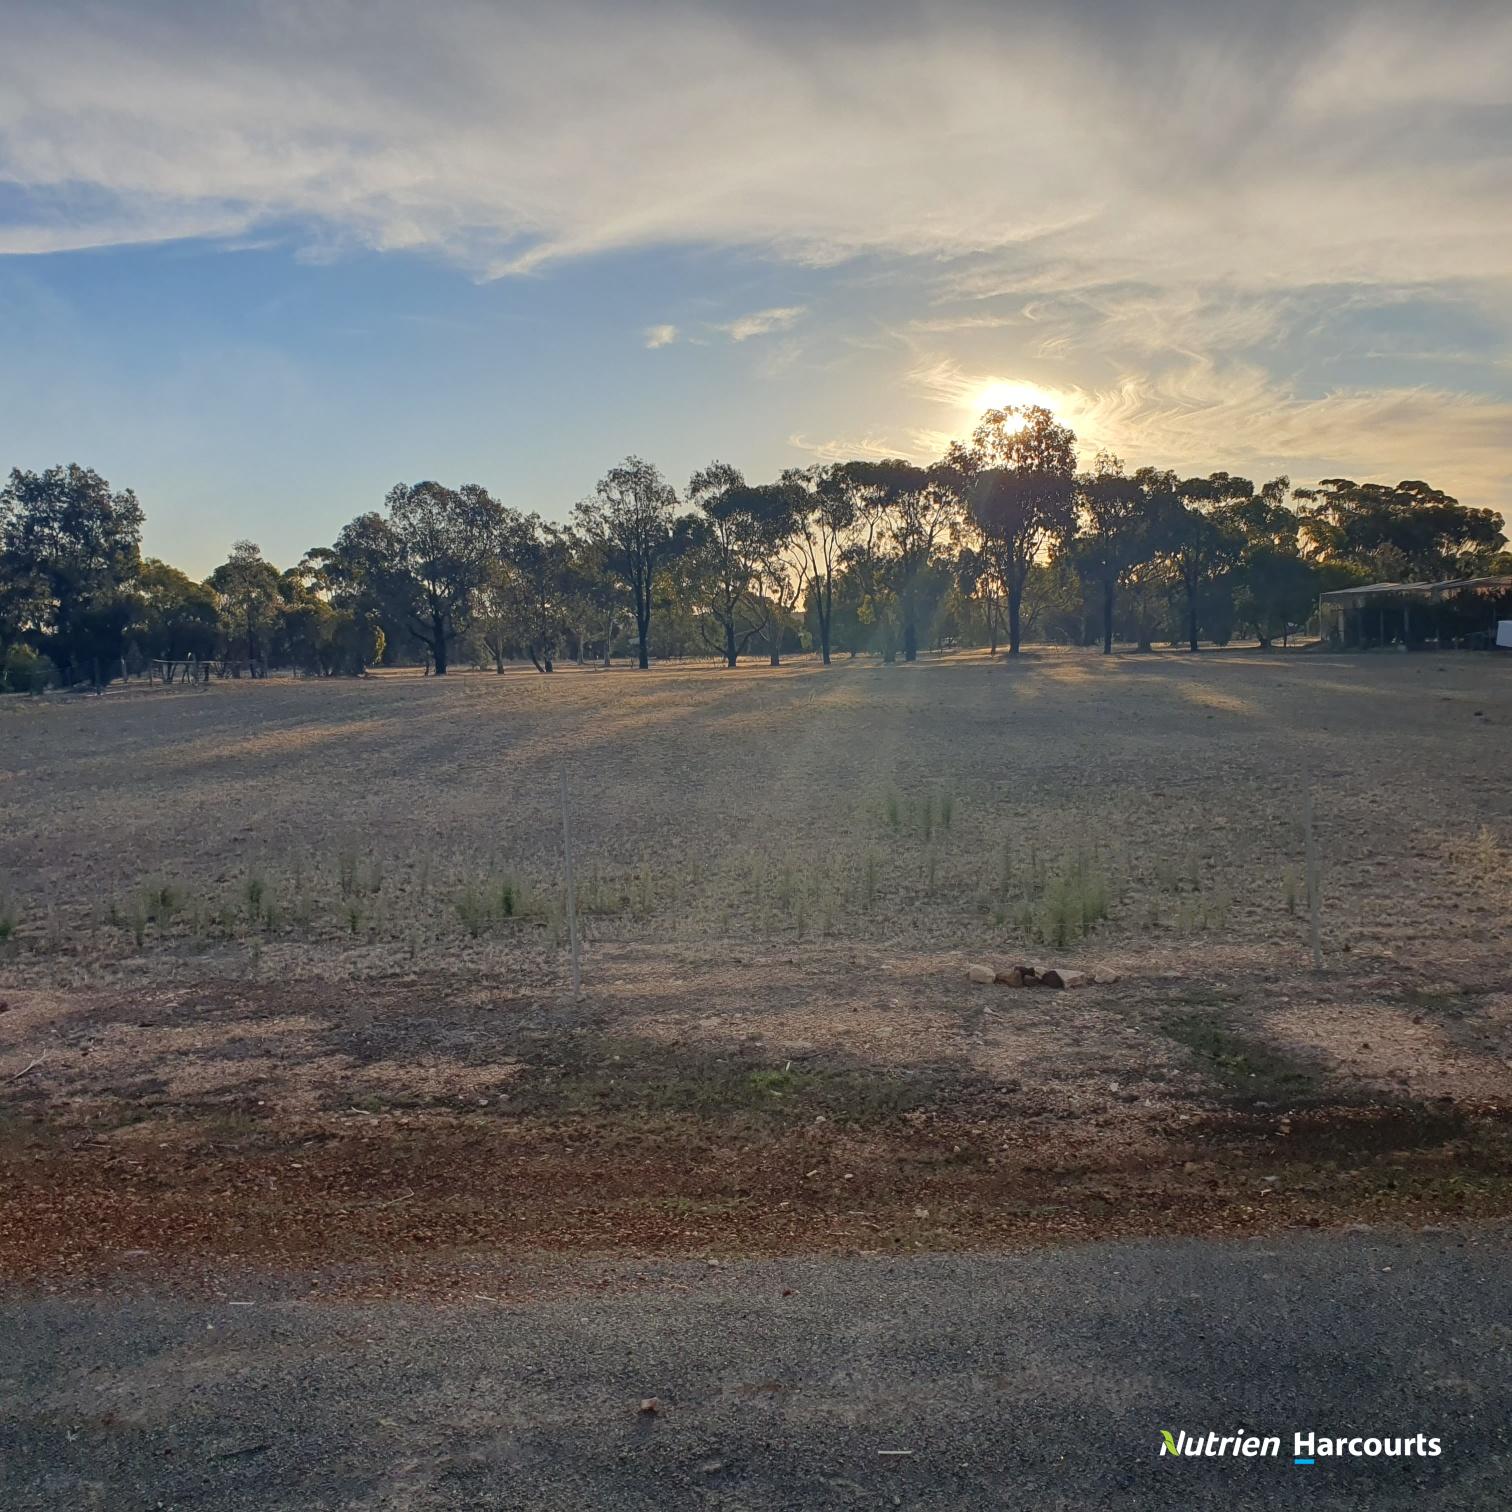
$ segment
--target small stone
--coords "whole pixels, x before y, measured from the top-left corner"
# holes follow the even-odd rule
[[[1022,969],[1018,967],[1013,967],[1005,970],[1000,970],[996,972],[994,979],[996,983],[1016,988],[1021,988],[1026,984]]]
[[[644,1415],[655,1415],[659,1410],[659,1399],[651,1397],[641,1399],[638,1411]]]
[[[1039,974],[1038,980],[1041,985],[1052,988],[1059,989],[1066,985],[1062,973],[1052,968]]]
[[[1091,974],[1091,980],[1095,983],[1101,985],[1108,985],[1116,983],[1120,980],[1120,974],[1110,968],[1102,967],[1094,970]]]
[[[725,1461],[718,1459],[712,1459],[704,1462],[698,1466],[699,1473],[706,1475],[713,1475],[724,1469]]]
[[[1061,978],[1062,986],[1068,989],[1081,988],[1089,984],[1091,979],[1088,973],[1077,971],[1064,971],[1059,974]]]
[[[996,974],[992,967],[980,964],[970,964],[968,968],[968,978],[972,983],[984,985],[994,983]]]

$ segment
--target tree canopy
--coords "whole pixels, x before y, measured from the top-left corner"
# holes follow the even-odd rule
[[[654,464],[634,455],[609,470],[565,523],[501,503],[482,484],[404,483],[283,571],[246,538],[201,582],[139,551],[144,512],[135,495],[77,464],[12,473],[0,496],[0,690],[106,680],[151,664],[216,663],[227,675],[258,675],[272,665],[321,676],[361,673],[378,662],[417,663],[445,676],[459,657],[501,671],[519,659],[549,674],[565,656],[607,664],[619,648],[647,668],[653,656],[717,654],[732,668],[755,645],[777,666],[786,648],[914,660],[927,645],[974,644],[1018,656],[1027,637],[1148,649],[1160,638],[1193,649],[1248,634],[1265,646],[1308,623],[1325,588],[1369,581],[1436,581],[1512,569],[1502,517],[1416,479],[1392,485],[1332,478],[1295,490],[1285,475],[1261,484],[1221,468],[1185,476],[1100,453],[1078,472],[1076,436],[1045,408],[989,409],[970,435],[933,464],[897,457],[816,464],[756,483],[725,461],[698,470],[681,496]]]

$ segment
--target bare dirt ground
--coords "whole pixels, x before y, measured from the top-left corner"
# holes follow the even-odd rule
[[[950,1248],[1071,1237],[1371,1222],[1450,1223],[1512,1212],[1512,786],[1507,779],[1512,667],[1484,657],[1226,653],[1138,658],[1043,652],[1014,667],[964,655],[917,665],[534,673],[223,685],[0,706],[0,1277],[52,1285],[102,1279],[147,1263],[344,1264],[367,1285],[442,1284],[484,1256],[700,1254]],[[1119,980],[1064,993],[969,985],[966,964],[1019,960],[1103,968]],[[568,990],[558,782],[568,773],[585,943],[582,999]],[[1299,816],[1310,776],[1322,859],[1324,972],[1310,967]],[[1067,888],[1089,923],[1064,923]]]

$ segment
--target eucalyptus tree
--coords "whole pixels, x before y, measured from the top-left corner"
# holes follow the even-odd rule
[[[1293,625],[1305,620],[1313,608],[1318,587],[1318,568],[1301,553],[1299,513],[1289,506],[1290,480],[1284,475],[1268,481],[1253,497],[1235,502],[1225,510],[1230,523],[1241,533],[1242,543],[1234,571],[1237,610],[1242,624],[1256,635],[1262,647],[1267,647],[1279,635],[1284,641]]]
[[[573,588],[573,567],[570,537],[566,531],[534,514],[527,517],[513,537],[512,562],[520,586],[519,611],[520,639],[534,666],[542,673],[553,672],[558,650],[568,626]]]
[[[1054,541],[1067,539],[1074,532],[1076,515],[1076,446],[1074,433],[1041,405],[987,410],[968,444],[952,446],[945,463],[963,479],[970,516],[980,536],[983,550],[1006,588],[1008,603],[1009,655],[1020,654],[1024,587],[1032,568]]]
[[[696,518],[689,576],[695,587],[699,607],[718,629],[720,650],[727,667],[734,668],[750,641],[769,627],[774,604],[759,590],[765,568],[780,542],[779,518],[771,503],[779,491],[748,486],[738,468],[716,461],[692,476],[685,494]]]
[[[135,584],[140,566],[141,507],[131,489],[113,491],[107,481],[94,471],[71,463],[36,472],[13,469],[0,495],[0,642],[23,639],[52,661],[64,686],[92,675],[109,676],[119,666],[127,630],[138,612]]]
[[[998,572],[996,559],[978,544],[963,543],[958,551],[953,567],[957,591],[963,599],[980,605],[988,642],[988,656],[996,656],[1003,615],[1005,589]]]
[[[676,493],[653,464],[632,456],[600,479],[594,497],[578,505],[575,513],[579,529],[602,550],[608,569],[627,583],[637,630],[639,667],[643,670],[649,667],[648,641],[658,570],[671,554],[674,542],[674,519],[678,501]]]
[[[809,554],[802,532],[810,501],[806,491],[790,482],[785,474],[777,482],[756,486],[750,490],[748,506],[758,526],[754,588],[769,610],[764,631],[770,666],[780,666],[783,637],[794,624],[808,588]]]
[[[1176,506],[1170,513],[1163,549],[1184,594],[1185,626],[1189,650],[1195,653],[1198,649],[1203,592],[1217,583],[1239,560],[1244,538],[1230,516],[1229,507],[1254,495],[1251,480],[1216,471],[1206,477],[1192,477],[1176,483]]]
[[[213,658],[219,635],[219,611],[215,592],[207,585],[193,581],[188,575],[160,560],[149,558],[142,562],[137,581],[140,608],[132,633],[149,657],[174,662],[194,658],[202,662]]]
[[[592,626],[592,636],[602,637],[601,665],[605,670],[611,666],[614,646],[629,599],[629,585],[613,567],[608,542],[575,527],[570,533],[574,574],[573,603],[579,625],[579,660],[583,657],[582,647],[591,638],[587,627]]]
[[[411,625],[412,586],[401,569],[399,546],[389,523],[377,510],[361,514],[343,527],[332,546],[315,548],[305,553],[305,561],[318,575],[319,585],[334,606],[350,614],[354,624],[361,627],[368,663],[401,656],[409,643],[416,641]]]
[[[845,596],[851,600],[857,629],[870,625],[873,646],[889,665],[896,660],[898,640],[897,604],[888,532],[888,512],[890,504],[890,479],[874,462],[848,462],[837,469],[850,496],[852,512],[841,555]]]
[[[904,660],[916,661],[919,638],[919,622],[930,576],[943,549],[957,541],[964,516],[962,501],[963,474],[947,462],[926,468],[900,459],[887,459],[875,462],[858,462],[847,465],[849,476],[870,492],[876,511],[900,623]]]
[[[1091,471],[1078,476],[1076,494],[1078,527],[1070,555],[1081,577],[1096,588],[1100,602],[1103,654],[1111,654],[1114,635],[1114,618],[1118,585],[1126,572],[1133,543],[1137,538],[1142,500],[1134,481],[1125,474],[1122,460],[1110,454],[1100,452]]]
[[[1067,549],[1083,579],[1095,585],[1099,595],[1104,655],[1112,651],[1118,593],[1129,581],[1132,574],[1158,553],[1175,504],[1176,475],[1145,466],[1128,477],[1119,458],[1101,452],[1091,471],[1077,478],[1077,530]]]
[[[1332,477],[1311,488],[1297,488],[1295,497],[1311,506],[1302,511],[1298,523],[1314,554],[1323,559],[1365,567],[1375,577],[1404,580],[1439,580],[1489,571],[1499,549],[1506,545],[1505,522],[1497,510],[1463,506],[1455,498],[1421,480],[1405,480],[1391,486]]]
[[[228,559],[211,573],[206,585],[216,593],[224,621],[228,656],[238,651],[245,653],[235,659],[247,661],[249,675],[255,677],[265,668],[267,653],[277,625],[281,593],[280,575],[276,567],[264,558],[257,544],[249,540],[240,540],[234,543]]]
[[[856,491],[844,468],[833,464],[818,464],[804,469],[789,469],[782,474],[781,483],[792,491],[794,531],[790,539],[797,577],[801,578],[815,615],[822,665],[831,664],[836,582],[843,565],[846,543],[855,525],[857,513]]]
[[[387,543],[394,556],[387,565],[406,600],[409,630],[428,648],[437,675],[446,675],[451,644],[470,624],[477,598],[505,545],[511,514],[480,485],[468,484],[454,490],[431,480],[413,485],[396,485],[387,496]]]

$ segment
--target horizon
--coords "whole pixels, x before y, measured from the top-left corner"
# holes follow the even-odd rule
[[[1473,507],[1512,508],[1512,197],[1503,193],[1512,104],[1512,17],[1495,7],[1344,6],[1320,21],[1295,5],[1120,8],[1086,3],[1052,19],[962,5],[837,15],[578,5],[530,20],[452,2],[421,24],[398,6],[327,6],[315,17],[273,4],[237,21],[185,5],[142,0],[103,14],[74,2],[20,13],[0,68],[0,299],[16,355],[0,379],[11,468],[76,461],[137,492],[147,512],[144,550],[203,576],[244,536],[287,566],[404,480],[479,481],[510,506],[560,521],[621,456],[645,455],[677,484],[717,456],[759,479],[817,459],[938,456],[994,399],[1044,403],[1076,431],[1085,461],[1106,447],[1136,466],[1385,482],[1421,477]]]

